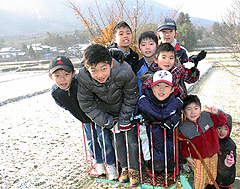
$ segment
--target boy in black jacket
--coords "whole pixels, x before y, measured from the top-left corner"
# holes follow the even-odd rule
[[[103,146],[103,140],[102,136],[101,127],[97,125],[93,126],[93,133],[95,148],[95,154],[93,148],[93,141],[91,133],[91,126],[90,124],[91,120],[82,110],[79,105],[77,98],[77,84],[78,86],[77,76],[72,63],[67,57],[63,56],[58,56],[52,60],[49,65],[49,76],[55,83],[52,88],[52,96],[57,104],[61,107],[67,110],[75,117],[82,122],[84,127],[87,138],[87,141],[93,158],[95,155],[97,165],[96,168],[97,174],[101,175],[107,173],[104,164],[104,152]],[[116,169],[114,166],[114,152],[111,143],[110,135],[108,130],[104,130],[105,143],[107,154],[107,169],[109,177],[108,179],[112,180],[117,178]],[[99,139],[100,145],[98,142]]]
[[[217,126],[217,131],[219,138],[220,152],[219,150],[218,157],[218,165],[217,176],[216,181],[219,186],[220,189],[229,189],[231,184],[233,184],[235,180],[236,172],[236,145],[235,143],[230,137],[231,132],[232,128],[232,119],[231,115],[227,114],[226,115],[227,119],[227,123],[224,125]],[[208,189],[216,187],[208,185],[207,187]]]
[[[137,73],[136,67],[139,59],[139,55],[133,50],[129,47],[132,43],[133,39],[132,30],[130,26],[124,21],[121,21],[114,27],[113,32],[113,42],[109,48],[109,52],[110,51],[113,58],[119,62],[121,62],[126,61],[132,68],[135,74]]]

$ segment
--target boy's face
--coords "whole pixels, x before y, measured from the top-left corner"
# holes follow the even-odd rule
[[[224,125],[219,125],[221,126],[217,126],[217,132],[220,139],[224,139],[228,134],[228,128]]]
[[[162,43],[170,43],[172,42],[176,35],[176,30],[168,29],[164,29],[158,32],[158,36],[160,37]]]
[[[156,84],[152,87],[152,89],[153,93],[156,98],[161,101],[165,100],[174,90],[174,87],[172,87],[166,83],[164,82],[160,82]]]
[[[127,47],[129,47],[131,45],[133,38],[131,31],[128,27],[122,27],[118,29],[117,30],[116,35],[117,36],[113,37],[113,41],[116,42],[119,48],[124,47],[122,48]]]
[[[48,76],[56,83],[56,84],[59,88],[65,90],[69,88],[71,84],[72,80],[72,79],[75,75],[75,69],[74,72],[68,72],[62,69],[60,69],[56,71],[51,75]]]
[[[140,52],[145,56],[143,57],[149,58],[153,56],[154,56],[157,45],[153,40],[154,39],[150,39],[148,38],[146,39],[142,39],[142,40],[139,47]]]
[[[162,70],[166,70],[169,71],[173,66],[175,62],[175,55],[173,51],[164,51],[160,53],[157,59],[154,56],[154,62],[158,64],[158,68],[159,66]]]
[[[201,111],[201,107],[195,103],[190,103],[192,104],[187,105],[184,110],[184,113],[187,118],[191,121],[196,123],[198,118],[200,117]]]
[[[88,70],[92,78],[100,83],[105,83],[109,76],[110,76],[110,72],[113,65],[113,61],[111,65],[111,66],[107,63],[103,62],[99,62],[96,66],[91,66],[87,64],[85,64],[86,69]]]

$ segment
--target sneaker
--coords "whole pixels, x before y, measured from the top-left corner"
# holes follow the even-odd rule
[[[96,166],[96,170],[98,175],[106,174],[106,170],[104,164],[102,163],[98,163]]]
[[[107,165],[107,169],[106,167],[108,175],[108,180],[112,180],[110,181],[117,179],[117,170],[115,166],[116,165]]]
[[[119,181],[120,183],[124,183],[129,181],[128,170],[128,168],[122,168],[121,177],[120,175]]]
[[[140,183],[139,175],[139,171],[136,169],[130,169],[130,186],[133,187],[138,187]]]
[[[146,168],[147,172],[147,174],[151,177],[156,177],[157,173],[157,172],[154,171],[154,175],[153,176],[152,170],[150,170],[147,166],[147,170]]]

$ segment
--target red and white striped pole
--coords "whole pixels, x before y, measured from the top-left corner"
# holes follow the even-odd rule
[[[165,162],[165,186],[168,187],[167,172],[167,153],[166,138],[166,128],[164,128],[164,148]]]
[[[152,168],[153,182],[153,186],[155,186],[155,180],[154,165],[154,160],[153,147],[153,143],[152,128],[152,124],[150,124],[150,132],[151,142],[151,146],[152,160]]]

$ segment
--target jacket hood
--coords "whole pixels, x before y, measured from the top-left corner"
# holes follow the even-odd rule
[[[227,114],[226,115],[227,119],[227,123],[224,125],[228,127],[229,133],[228,131],[228,136],[230,136],[232,128],[232,119],[231,115]]]

